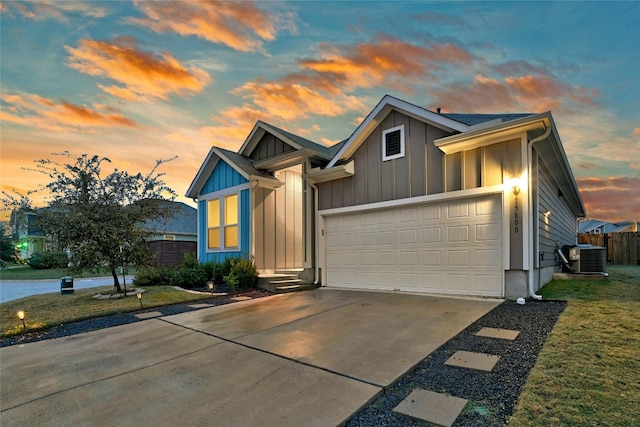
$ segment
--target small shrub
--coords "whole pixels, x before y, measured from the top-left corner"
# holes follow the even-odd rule
[[[254,287],[258,276],[257,269],[253,260],[254,259],[229,259],[230,269],[229,274],[224,277],[224,281],[228,284],[232,291],[242,288],[242,289]]]
[[[196,256],[193,252],[186,252],[184,255],[184,260],[182,266],[185,267],[190,268],[194,268],[198,267],[198,260]]]
[[[67,254],[63,252],[40,252],[32,255],[28,262],[31,267],[35,269],[44,269],[63,268],[67,268],[68,266],[69,259]]]
[[[190,289],[199,288],[203,287],[208,279],[206,271],[202,266],[198,266],[194,267],[182,267],[176,270],[174,278],[174,284],[181,287]]]
[[[168,267],[158,267],[142,268],[138,269],[134,283],[137,286],[173,286],[175,281],[176,272],[176,268],[172,267]]]

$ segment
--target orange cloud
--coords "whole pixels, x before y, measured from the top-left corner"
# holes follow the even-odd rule
[[[128,100],[149,101],[156,99],[166,99],[173,94],[181,95],[201,92],[211,81],[207,72],[196,67],[185,67],[169,53],[164,53],[157,55],[139,50],[135,39],[130,37],[122,37],[109,41],[100,41],[88,39],[81,40],[77,48],[65,46],[69,54],[69,66],[76,70],[89,75],[108,78],[121,84],[121,86],[110,86],[98,85],[104,91],[114,96]]]
[[[77,14],[90,17],[99,18],[107,16],[108,12],[106,8],[96,5],[91,2],[76,1],[70,2],[64,1],[42,0],[35,1],[5,2],[0,6],[0,10],[6,12],[10,6],[25,18],[36,20],[55,19],[61,21],[65,20],[67,14]]]
[[[315,72],[319,83],[325,88],[328,81],[334,82],[336,88],[374,87],[382,84],[394,86],[393,78],[415,79],[428,77],[433,71],[440,70],[447,65],[470,64],[473,56],[464,49],[449,42],[441,43],[434,42],[424,45],[415,45],[388,35],[378,35],[372,42],[360,43],[353,46],[345,46],[336,48],[328,45],[321,46],[321,59],[305,59],[300,62],[301,68]],[[406,85],[395,85],[404,91],[411,91]]]
[[[637,127],[633,129],[632,134],[635,137],[640,137],[640,127]]]
[[[135,4],[146,16],[146,18],[130,18],[131,22],[145,26],[157,32],[166,32],[171,31],[184,36],[195,36],[217,44],[223,44],[236,50],[245,52],[256,51],[263,51],[263,41],[273,41],[279,29],[286,28],[293,32],[297,31],[294,16],[269,13],[257,8],[253,1],[242,1],[238,2],[226,1],[189,2],[179,1],[171,1],[153,2],[137,0]]]
[[[588,177],[576,180],[582,196],[589,217],[591,218],[614,222],[640,219],[640,177],[612,177],[606,178]]]
[[[442,107],[444,111],[453,112],[499,112],[512,111],[541,112],[550,110],[556,112],[567,112],[571,113],[579,111],[585,107],[592,107],[597,105],[597,91],[587,89],[583,87],[570,85],[559,80],[550,75],[529,75],[509,77],[500,80],[482,75],[477,75],[471,84],[454,83],[432,91],[436,101],[430,105],[430,108]]]
[[[0,97],[3,102],[3,109],[0,113],[1,122],[9,122],[27,126],[32,126],[56,132],[77,132],[82,131],[91,132],[98,128],[125,127],[137,127],[138,125],[135,121],[117,112],[112,108],[99,107],[94,109],[84,105],[77,105],[64,101],[57,103],[49,99],[33,94],[4,94]]]

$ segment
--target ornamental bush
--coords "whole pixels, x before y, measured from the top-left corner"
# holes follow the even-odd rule
[[[43,269],[64,268],[68,268],[69,258],[67,254],[63,252],[39,252],[33,254],[31,258],[28,260],[28,264],[35,269]]]
[[[232,291],[234,291],[240,288],[245,289],[252,288],[255,286],[258,276],[257,269],[253,259],[238,259],[229,259],[230,269],[230,273],[224,277],[224,281],[229,285]]]

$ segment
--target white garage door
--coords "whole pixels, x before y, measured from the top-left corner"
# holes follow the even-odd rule
[[[326,286],[384,290],[393,290],[501,297],[503,293],[501,226],[502,207],[499,194],[479,197],[329,216],[325,216],[326,254]]]

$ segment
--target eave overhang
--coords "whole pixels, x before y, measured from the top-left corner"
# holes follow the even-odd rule
[[[271,171],[285,168],[294,165],[299,164],[312,157],[316,157],[326,161],[330,159],[326,156],[323,156],[312,150],[303,148],[295,151],[291,151],[269,158],[254,162],[253,164],[256,169]]]
[[[549,112],[540,114],[529,116],[514,120],[505,123],[501,123],[442,138],[435,140],[435,145],[446,154],[451,154],[465,150],[469,150],[495,143],[496,139],[502,139],[521,134],[525,132],[540,129],[544,130],[550,126],[551,122],[551,117]]]
[[[335,180],[352,176],[355,174],[354,160],[352,160],[345,164],[339,165],[324,169],[316,168],[311,169],[304,177],[306,179],[312,184],[316,184]]]

